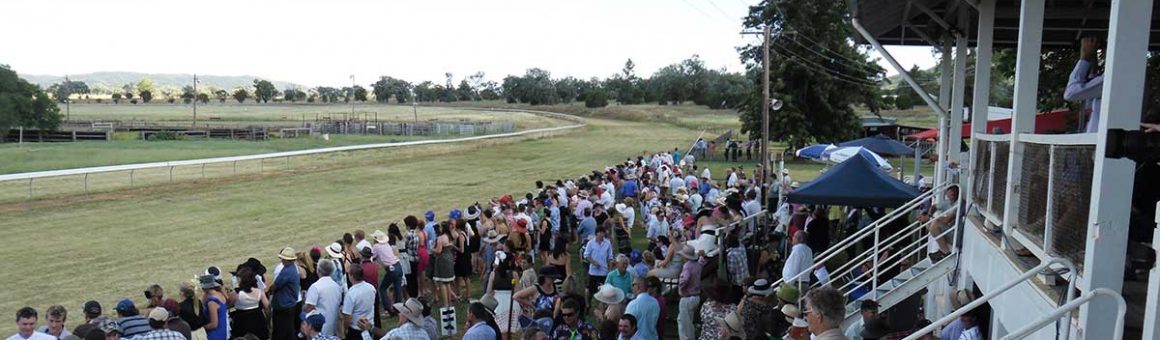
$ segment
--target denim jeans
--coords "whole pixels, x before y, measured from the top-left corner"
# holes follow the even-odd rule
[[[402,271],[401,264],[397,263],[388,268],[379,286],[381,303],[385,310],[389,310],[391,306],[389,303],[387,296],[389,288],[393,287],[394,295],[394,302],[403,302]]]

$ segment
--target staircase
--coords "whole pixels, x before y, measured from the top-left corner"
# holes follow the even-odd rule
[[[934,284],[945,283],[945,279],[954,269],[958,254],[956,253],[942,259],[933,265],[930,258],[926,257],[920,262],[903,271],[888,281],[878,286],[876,293],[868,293],[847,303],[845,319],[842,324],[842,330],[861,318],[859,311],[861,301],[876,296],[881,310],[885,311],[906,299]]]

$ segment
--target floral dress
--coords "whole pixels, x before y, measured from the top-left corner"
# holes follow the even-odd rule
[[[701,305],[700,317],[702,322],[702,330],[698,340],[714,340],[720,338],[720,326],[718,322],[718,318],[723,318],[737,309],[736,305],[722,303],[715,301],[709,301]]]

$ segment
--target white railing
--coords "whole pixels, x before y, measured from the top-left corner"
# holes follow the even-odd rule
[[[1123,337],[1125,317],[1127,308],[1125,299],[1116,291],[1106,288],[1097,288],[1072,301],[1061,306],[1039,320],[1016,330],[1003,337],[1002,340],[1015,339],[1021,339],[1031,333],[1047,325],[1057,321],[1058,319],[1066,314],[1070,315],[1075,309],[1099,296],[1106,296],[1113,299],[1117,305],[1117,313],[1113,336],[1107,339],[1115,340],[1119,340]],[[1071,334],[1066,334],[1063,339],[1069,338]]]
[[[895,220],[908,214],[934,195],[949,186],[949,182],[941,185],[921,194],[917,197],[902,206],[891,211],[876,221],[866,226],[815,256],[814,265],[790,278],[783,277],[774,282],[774,286],[780,286],[783,282],[792,281],[796,285],[800,285],[800,278],[809,275],[815,270],[824,266],[826,262],[843,252],[849,247],[854,246],[859,241],[873,235],[875,242],[872,251],[877,253],[880,242],[880,231],[882,227],[891,223]],[[878,277],[878,268],[877,257],[874,257],[874,276]],[[872,291],[877,291],[877,280],[872,283]],[[840,276],[831,275],[831,278]]]
[[[974,147],[976,161],[971,166],[969,175],[974,178],[974,182],[968,192],[963,192],[971,198],[981,215],[989,222],[996,225],[1002,225],[1003,217],[1003,210],[1006,202],[1005,191],[1010,149],[1010,135],[986,134],[974,134],[978,143]]]
[[[543,128],[507,133],[459,138],[355,145],[261,154],[239,156],[129,164],[31,172],[0,175],[0,183],[25,180],[28,182],[28,200],[33,198],[33,180],[66,176],[84,176],[84,191],[88,194],[88,177],[92,174],[129,171],[130,186],[134,181],[134,172],[139,170],[168,168],[170,181],[172,181],[174,168],[181,166],[201,166],[203,175],[207,164],[233,163],[235,174],[237,170],[237,163],[244,161],[284,159],[288,165],[291,157],[295,157],[340,152],[427,145],[457,143],[480,140],[506,138],[551,133],[584,127],[587,122],[582,118],[570,115],[541,111],[523,110],[463,108],[469,110],[519,112],[534,114],[569,121],[576,124],[557,127]]]
[[[902,340],[916,340],[921,337],[934,331],[938,328],[949,323],[979,306],[988,302],[1003,293],[1048,269],[1051,265],[1060,264],[1070,269],[1072,273],[1076,273],[1075,265],[1069,260],[1065,258],[1056,257],[1047,259],[1040,264],[1023,273],[1023,274],[999,287],[995,290],[961,307],[950,314],[913,333]],[[1065,306],[1074,300],[1074,291],[1075,281],[1073,278],[1069,283],[1066,293],[1066,297]],[[1070,333],[1070,321],[1063,324],[1065,328],[1064,334]],[[1068,312],[1070,319],[1070,312]]]

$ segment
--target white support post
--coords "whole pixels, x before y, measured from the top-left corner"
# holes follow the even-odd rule
[[[1143,327],[1143,339],[1155,339],[1160,338],[1160,266],[1154,266],[1150,271],[1148,284]],[[1153,233],[1152,244],[1153,249],[1160,254],[1160,228],[1155,228]],[[1157,202],[1155,212],[1155,223],[1160,227],[1160,202]]]
[[[1106,67],[1097,136],[1084,264],[1084,271],[1079,284],[1082,291],[1091,291],[1098,288],[1107,288],[1117,292],[1122,292],[1128,222],[1135,171],[1135,162],[1125,158],[1113,159],[1106,156],[1109,129],[1139,130],[1146,60],[1153,1],[1139,0],[1111,1],[1107,49]],[[1116,306],[1108,300],[1094,300],[1080,307],[1080,331],[1095,336],[1113,334]]]
[[[970,145],[972,149],[980,148],[980,141],[975,138],[976,134],[985,133],[989,104],[989,94],[991,74],[991,61],[993,53],[994,0],[980,0],[975,6],[978,12],[978,29],[975,56],[975,74],[973,92],[971,116],[971,128]],[[961,190],[960,195],[973,195],[975,191],[974,174],[974,168],[981,166],[975,152],[971,152],[968,166],[962,170],[966,172],[968,181],[967,190]],[[991,196],[988,191],[988,203]],[[990,207],[981,207],[986,210]]]
[[[1004,235],[1010,235],[1015,231],[1011,228],[1017,220],[1019,208],[1018,189],[1022,181],[1023,170],[1022,166],[1024,149],[1022,144],[1018,142],[1018,136],[1023,133],[1034,133],[1034,117],[1036,113],[1038,80],[1041,54],[1042,31],[1044,16],[1045,0],[1023,0],[1020,9],[1020,18],[1013,103],[1014,109],[1011,126],[1009,156],[1006,188],[1002,188],[1005,192],[1005,203],[1003,221]]]
[[[1044,228],[1042,250],[1050,256],[1059,256],[1063,254],[1055,254],[1053,247],[1054,224],[1053,217],[1056,212],[1053,206],[1054,200],[1054,187],[1057,183],[1053,171],[1056,161],[1056,149],[1055,145],[1049,145],[1049,157],[1047,167],[1048,171],[1047,190],[1047,196],[1045,201]]]
[[[963,115],[966,86],[966,69],[968,44],[966,35],[961,35],[955,38],[955,53],[953,69],[953,88],[951,98],[949,121],[946,128],[948,132],[946,140],[946,154],[947,158],[944,163],[952,162],[961,164],[960,155],[962,136]],[[964,15],[968,12],[964,11],[960,15],[960,28],[967,21]]]
[[[940,71],[939,84],[939,106],[942,108],[948,108],[951,101],[952,83],[952,75],[953,71],[951,41],[948,37],[944,36],[941,40],[942,44],[941,49],[941,58],[939,66]],[[938,115],[939,133],[937,141],[936,154],[936,160],[934,165],[935,181],[935,186],[942,186],[946,179],[944,170],[945,166],[944,162],[947,149],[948,129],[947,130],[948,121],[947,112],[943,111]],[[937,194],[942,195],[941,191]]]

